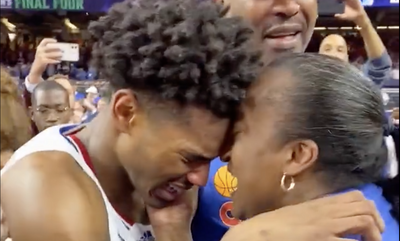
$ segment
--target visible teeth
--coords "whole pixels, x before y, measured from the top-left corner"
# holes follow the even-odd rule
[[[268,35],[265,37],[270,38],[278,38],[282,37],[293,36],[297,34],[295,33],[286,33],[288,34],[274,35]]]
[[[177,192],[177,190],[172,184],[168,184],[167,189],[169,192],[174,193],[172,192]]]

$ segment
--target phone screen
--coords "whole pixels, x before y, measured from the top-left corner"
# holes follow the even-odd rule
[[[345,4],[343,0],[318,0],[318,14],[321,16],[333,16],[336,14],[340,14],[344,13],[345,8]]]
[[[79,61],[79,46],[78,44],[70,43],[52,43],[48,45],[52,45],[52,46],[60,49],[61,50],[63,54],[61,59],[62,61],[75,62]]]

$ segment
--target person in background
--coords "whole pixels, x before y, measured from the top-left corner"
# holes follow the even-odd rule
[[[105,108],[110,101],[111,100],[106,97],[102,97],[98,100],[97,105],[97,111],[99,112],[103,110],[104,108],[105,110]]]
[[[391,79],[392,65],[392,61],[388,52],[376,30],[368,16],[360,0],[347,0],[348,3],[345,10],[345,13],[335,15],[338,19],[352,22],[360,28],[359,32],[363,39],[368,59],[366,63],[361,68],[365,75],[381,88],[383,86],[385,81]],[[332,34],[325,37],[320,46],[319,53],[339,58],[347,62],[349,61],[348,46],[345,39],[341,36],[337,34]]]
[[[380,187],[374,184],[382,179],[381,175],[387,162],[387,149],[384,143],[383,126],[385,122],[379,88],[372,83],[358,70],[349,64],[332,57],[305,53],[288,55],[272,62],[250,88],[246,98],[241,107],[241,116],[234,126],[235,134],[233,147],[226,158],[229,162],[229,169],[237,179],[238,186],[232,195],[233,203],[232,215],[241,219],[247,219],[264,212],[274,211],[285,206],[293,205],[326,196],[355,190],[359,190],[374,203],[385,222],[385,230],[382,235],[382,241],[399,241],[398,206],[391,204],[392,198],[385,198]],[[361,236],[352,236],[351,239],[362,241]],[[371,233],[367,235],[378,236],[380,233]]]
[[[97,103],[97,107],[98,111],[100,111],[106,107],[110,102],[112,97],[112,92],[109,86],[107,85],[100,88],[100,98]]]
[[[394,124],[397,126],[399,126],[399,108],[394,108],[391,114],[392,119]]]
[[[88,123],[94,119],[98,114],[100,111],[104,110],[109,103],[111,99],[112,94],[108,87],[106,86],[100,90],[100,92],[99,96],[95,97],[94,101],[96,106],[95,105],[96,110],[85,118],[84,116],[83,120],[83,123]]]
[[[69,104],[71,107],[74,106],[75,98],[75,90],[71,83],[71,82],[68,77],[69,76],[64,75],[56,74],[47,79],[47,81],[52,81],[56,82],[62,86],[67,92],[69,100]],[[40,81],[39,83],[41,83]]]
[[[71,121],[71,123],[78,124],[82,123],[82,121],[84,113],[85,110],[80,102],[82,101],[76,101],[74,104],[73,111],[73,115]]]
[[[97,89],[95,86],[91,86],[84,92],[86,92],[86,96],[82,101],[82,105],[85,109],[84,115],[82,119],[83,122],[86,123],[91,121],[97,114],[97,110],[95,102],[95,100],[98,96],[99,94]]]
[[[28,115],[21,98],[21,93],[19,93],[17,84],[4,68],[0,67],[0,85],[1,90],[0,95],[0,105],[1,103],[0,112],[1,123],[0,128],[0,143],[1,147],[0,152],[1,170],[10,159],[10,158],[16,150],[32,138],[32,131]],[[1,225],[0,236],[0,240],[3,241],[7,239],[9,235],[8,232],[8,227],[6,224],[6,219],[1,209],[0,211]]]
[[[54,39],[46,38],[41,41],[37,47],[34,60],[29,73],[25,80],[24,85],[24,98],[26,106],[29,107],[31,106],[31,94],[36,86],[43,81],[42,75],[48,66],[49,65],[62,63],[61,62],[62,53],[61,50],[48,45],[48,44],[58,42]]]
[[[1,137],[0,141],[1,147],[1,169],[8,160],[10,155],[22,145],[32,138],[32,130],[30,127],[28,114],[23,104],[20,93],[19,93],[17,84],[4,68],[0,67],[1,74],[0,78],[1,84],[1,100],[0,102],[1,106],[0,110],[1,124]]]
[[[68,91],[60,84],[55,81],[43,81],[37,85],[32,94],[31,118],[40,132],[50,127],[57,125],[70,123],[72,116],[72,112],[70,104],[70,100]]]
[[[363,39],[366,53],[367,53],[368,60],[361,68],[365,76],[375,83],[379,87],[383,87],[386,81],[391,80],[392,68],[392,60],[375,28],[371,22],[362,4],[359,0],[350,0],[352,11],[348,11],[346,10],[344,14],[338,14],[335,16],[339,19],[352,22],[360,28],[359,32]],[[342,36],[338,35],[328,35],[322,42],[320,46],[319,53],[325,55],[333,56],[347,62],[349,61],[347,41]],[[386,119],[385,130],[386,128],[385,135],[388,136],[395,131],[394,127],[390,119]],[[391,170],[390,166],[393,166],[392,158],[389,157],[388,170]],[[389,97],[386,93],[382,92],[383,98],[389,101]],[[391,137],[385,139],[389,142],[388,147],[392,146],[391,141],[392,143]],[[381,108],[384,108],[385,103],[384,102]],[[397,165],[397,160],[395,160],[395,161]],[[388,175],[391,175],[389,171]]]
[[[94,86],[89,86],[91,87],[87,88],[85,92],[86,92],[86,96],[85,98],[89,103],[94,104],[94,100],[99,96],[98,89]]]
[[[36,86],[43,81],[42,75],[48,66],[61,63],[60,58],[61,60],[62,54],[60,49],[52,47],[47,44],[58,42],[54,39],[46,38],[41,41],[37,47],[34,60],[31,66],[28,76],[25,78],[23,86],[23,97],[27,111],[28,111],[32,104],[31,101],[31,94]],[[38,133],[37,127],[31,121],[31,127],[34,134]]]

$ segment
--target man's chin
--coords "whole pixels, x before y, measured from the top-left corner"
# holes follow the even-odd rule
[[[264,58],[263,60],[266,65],[267,65],[272,62],[276,59],[286,54],[295,53],[300,53],[304,52],[302,47],[297,47],[289,49],[273,49],[266,47],[263,54]]]
[[[170,205],[171,203],[162,199],[158,198],[154,196],[148,196],[144,201],[145,205],[155,209],[161,209],[166,207]]]

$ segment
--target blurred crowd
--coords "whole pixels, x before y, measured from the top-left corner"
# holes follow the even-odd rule
[[[6,42],[8,43],[1,44],[1,56],[0,60],[2,65],[6,67],[11,75],[16,78],[20,79],[24,79],[28,74],[31,68],[35,55],[35,50],[37,46],[34,46],[34,44],[30,43],[18,45],[11,44],[11,42]],[[80,45],[80,57],[78,62],[72,63],[68,66],[48,65],[46,69],[43,73],[43,78],[48,78],[59,72],[59,68],[63,68],[68,67],[68,72],[69,78],[75,80],[79,81],[90,80],[92,81],[98,79],[98,72],[89,65],[90,61],[91,49],[90,45],[85,43]]]
[[[18,45],[12,48],[11,49],[10,43],[6,43],[0,45],[1,53],[0,61],[2,65],[6,67],[12,76],[21,80],[25,78],[28,74],[34,59],[36,46],[32,44]],[[90,66],[91,47],[90,43],[86,42],[80,46],[80,59],[78,62],[70,64],[68,73],[70,79],[77,81],[93,81],[99,79],[98,71]],[[363,41],[360,35],[353,33],[341,35],[346,39],[346,41],[349,47],[349,58],[351,63],[358,67],[360,67],[366,62],[367,58]],[[399,36],[393,32],[381,32],[380,36],[386,47],[392,59],[393,65],[392,78],[399,79]],[[315,33],[307,49],[308,52],[318,52],[318,49],[322,41],[326,36],[326,34],[319,33]],[[60,66],[53,65],[49,65],[43,73],[43,77],[47,78],[57,73]]]
[[[349,59],[355,66],[360,67],[367,61],[367,57],[364,45],[363,39],[357,34],[346,34],[342,35],[345,39],[348,45],[349,55]],[[399,39],[398,32],[380,32],[379,34],[382,40],[386,47],[388,52],[391,57],[393,65],[392,74],[392,79],[399,79]],[[318,52],[319,47],[322,41],[326,36],[325,34],[315,33],[308,47],[307,52]]]

